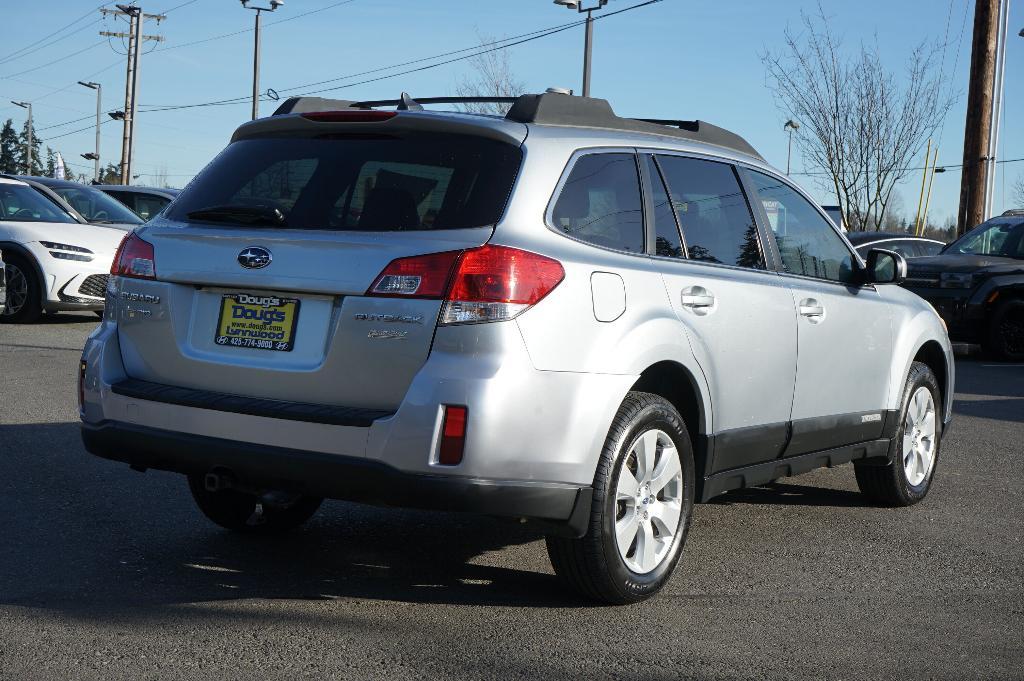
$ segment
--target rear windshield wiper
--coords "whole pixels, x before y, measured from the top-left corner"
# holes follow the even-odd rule
[[[230,222],[255,225],[286,226],[286,220],[284,215],[279,209],[259,206],[231,205],[219,205],[200,209],[187,213],[187,217],[192,220],[220,222]]]

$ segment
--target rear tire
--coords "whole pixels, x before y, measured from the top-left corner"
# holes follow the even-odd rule
[[[1024,361],[1024,299],[1011,299],[1003,302],[997,306],[991,317],[987,347],[990,355],[999,360],[1014,362]]]
[[[892,507],[905,507],[918,503],[927,495],[934,476],[940,451],[943,420],[941,395],[935,375],[927,365],[914,361],[905,385],[901,409],[901,425],[894,441],[895,454],[891,463],[885,466],[854,463],[855,475],[860,491],[877,504]]]
[[[203,476],[188,476],[189,488],[199,509],[208,519],[224,528],[235,531],[264,534],[272,534],[286,531],[302,525],[316,512],[322,502],[321,498],[303,496],[286,506],[274,506],[261,503],[260,497],[230,489],[212,492],[205,488]]]
[[[5,278],[7,293],[6,304],[4,310],[0,315],[0,322],[26,324],[35,322],[42,314],[42,304],[41,289],[33,267],[24,257],[14,254],[4,255],[6,269]]]
[[[613,421],[600,456],[595,477],[593,499],[587,532],[582,538],[548,537],[546,541],[549,557],[557,575],[573,589],[592,599],[613,604],[635,603],[656,594],[669,579],[679,559],[690,524],[694,499],[694,469],[692,447],[686,427],[677,410],[664,398],[650,393],[630,392],[622,403]]]

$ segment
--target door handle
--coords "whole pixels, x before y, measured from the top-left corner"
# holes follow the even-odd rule
[[[823,306],[816,299],[808,298],[799,302],[799,314],[806,317],[818,320],[824,316],[825,310]]]
[[[681,306],[694,309],[703,308],[710,308],[714,306],[716,300],[713,294],[700,286],[694,286],[683,290],[681,293]]]

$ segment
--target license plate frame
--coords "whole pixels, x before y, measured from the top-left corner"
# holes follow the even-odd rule
[[[234,292],[222,294],[219,303],[218,316],[213,338],[214,344],[219,347],[238,348],[285,352],[293,351],[301,301],[297,298],[289,298],[275,295]]]

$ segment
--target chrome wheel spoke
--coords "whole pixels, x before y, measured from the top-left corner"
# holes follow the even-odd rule
[[[637,544],[635,557],[640,569],[644,572],[649,572],[656,566],[658,562],[657,558],[658,548],[652,524],[648,521],[639,523],[639,531],[637,537]]]
[[[681,513],[681,503],[677,500],[666,502],[659,502],[655,504],[651,512],[651,519],[662,541],[669,541],[676,533]]]
[[[617,521],[615,527],[616,537],[619,547],[624,547],[623,554],[629,549],[637,535],[640,522],[639,516],[631,509],[627,509],[626,515],[622,519]]]
[[[668,484],[681,477],[681,466],[679,460],[678,454],[673,446],[669,445],[663,448],[661,456],[651,481],[650,488],[652,493],[656,495],[664,490]]]
[[[920,485],[927,480],[934,462],[937,431],[937,416],[932,393],[925,385],[916,389],[909,402],[903,428],[902,446],[904,471],[907,481],[914,486]]]
[[[642,483],[650,482],[656,457],[658,440],[658,432],[653,430],[645,433],[637,440],[632,450],[632,454],[635,456],[637,468],[636,473],[636,478]]]
[[[629,469],[623,466],[618,478],[617,489],[617,500],[625,500],[634,501],[639,491],[640,483]]]

